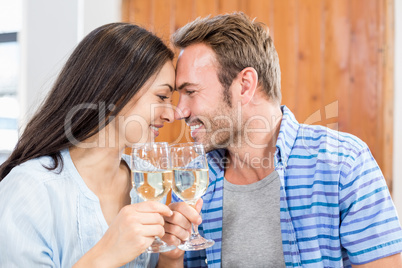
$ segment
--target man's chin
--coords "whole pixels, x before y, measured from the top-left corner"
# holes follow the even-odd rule
[[[195,141],[194,142],[200,143],[204,145],[205,152],[208,152],[212,150],[208,150],[206,149],[211,147],[210,144],[205,141],[204,137],[200,135],[197,135],[191,138]]]
[[[207,135],[208,136],[199,135],[194,136],[196,137],[192,137],[194,141],[195,142],[200,143],[204,145],[204,149],[206,153],[219,149],[226,148],[227,146],[227,144],[220,144],[212,141],[210,137]],[[200,134],[202,133],[197,133]]]
[[[200,139],[200,141],[195,141],[201,143],[204,145],[204,149],[206,153],[210,152],[214,150],[218,149],[212,142],[208,141],[207,141]]]

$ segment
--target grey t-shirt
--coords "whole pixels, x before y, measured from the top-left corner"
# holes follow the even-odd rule
[[[262,180],[252,184],[246,185],[236,185],[232,184],[225,179],[224,182],[223,205],[222,253],[222,267],[276,267],[285,267],[280,224],[280,182],[278,173],[274,171]]]

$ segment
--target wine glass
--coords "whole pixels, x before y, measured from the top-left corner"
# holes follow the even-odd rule
[[[208,165],[203,145],[200,143],[189,143],[175,144],[171,146],[171,152],[172,156],[174,177],[173,182],[172,189],[177,196],[191,206],[194,207],[198,199],[205,194],[209,183]],[[215,241],[202,237],[198,232],[198,225],[192,224],[191,235],[189,239],[178,246],[179,249],[187,251],[201,250],[202,249],[208,248],[214,245]]]
[[[131,159],[132,183],[134,188],[140,197],[144,200],[159,201],[163,199],[171,188],[173,176],[169,147],[166,142],[154,142],[150,143],[134,144],[132,148]],[[153,253],[167,252],[176,248],[175,246],[167,244],[158,237],[156,236],[153,242],[146,252]]]

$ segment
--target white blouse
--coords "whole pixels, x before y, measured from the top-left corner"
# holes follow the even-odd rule
[[[62,170],[50,171],[42,166],[51,166],[53,160],[49,157],[42,157],[28,161],[14,168],[0,183],[0,267],[71,267],[89,250],[99,241],[109,227],[103,215],[98,197],[88,188],[72,162],[68,149],[61,151],[64,164]],[[122,267],[152,267],[156,265],[158,255],[143,253],[134,260]],[[142,202],[140,198],[133,189],[130,194],[133,203]],[[127,162],[129,156],[122,156]]]

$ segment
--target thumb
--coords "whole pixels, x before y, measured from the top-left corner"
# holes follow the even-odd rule
[[[203,199],[201,198],[198,200],[197,201],[195,206],[195,210],[196,209],[199,214],[201,210],[203,205]]]

